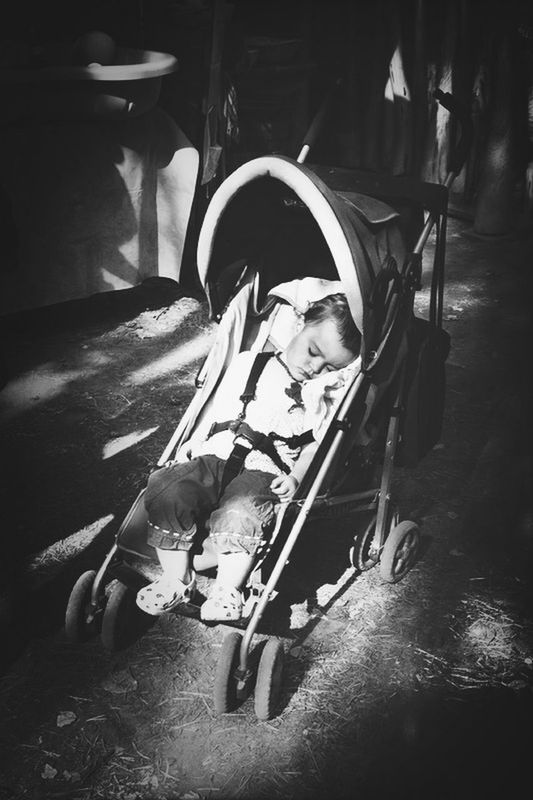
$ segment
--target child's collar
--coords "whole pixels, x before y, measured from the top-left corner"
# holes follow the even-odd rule
[[[289,412],[299,408],[304,408],[302,397],[302,383],[295,379],[290,372],[288,367],[281,357],[282,353],[279,351],[274,354],[276,359],[283,367],[291,379],[291,383],[289,387],[285,388],[285,393],[290,399],[294,400],[294,403],[289,410]]]

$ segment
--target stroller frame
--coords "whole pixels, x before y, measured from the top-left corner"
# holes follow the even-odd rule
[[[356,537],[350,554],[353,566],[363,571],[379,563],[383,580],[394,583],[406,574],[414,562],[419,542],[419,526],[408,520],[400,522],[391,495],[392,478],[401,432],[401,420],[406,398],[407,378],[405,357],[392,379],[389,390],[393,396],[385,438],[380,486],[346,494],[319,493],[329,473],[346,454],[342,448],[364,413],[364,399],[373,380],[377,360],[375,351],[369,351],[363,361],[363,367],[346,392],[313,460],[310,471],[291,500],[279,511],[271,541],[275,540],[287,513],[296,516],[249,618],[242,636],[234,630],[224,641],[215,679],[214,705],[217,713],[229,711],[247,695],[253,672],[250,666],[251,643],[283,570],[308,518],[339,511],[346,513],[372,512],[372,521],[363,534]],[[422,252],[433,228],[437,226],[437,244],[430,294],[430,326],[441,329],[444,279],[444,253],[448,191],[461,168],[468,148],[469,130],[462,119],[461,138],[451,162],[448,177],[442,185],[415,182],[404,178],[379,177],[358,171],[326,168],[338,190],[347,187],[394,204],[404,198],[415,199],[428,212],[423,227],[414,246],[398,271],[382,280],[389,328],[379,356],[386,356],[390,330],[412,315],[414,293],[421,288]],[[121,647],[125,613],[138,612],[134,602],[136,592],[147,581],[121,557],[123,550],[119,543],[124,531],[142,523],[144,489],[138,495],[120,527],[114,544],[98,570],[84,573],[73,588],[67,609],[65,626],[69,639],[80,641],[93,634],[102,620],[102,642],[110,649]],[[256,713],[259,719],[268,719],[273,715],[280,686],[283,650],[279,641],[270,640],[263,649],[256,684]],[[456,114],[458,109],[452,97],[439,92],[436,99]],[[159,467],[167,461],[176,444],[175,433],[158,462]],[[297,163],[303,163],[315,132],[312,125]],[[108,596],[105,590],[109,575],[119,581]],[[228,623],[231,627],[242,627],[242,623]],[[261,559],[261,563],[270,551],[270,545]],[[320,175],[321,167],[315,167],[315,172]]]

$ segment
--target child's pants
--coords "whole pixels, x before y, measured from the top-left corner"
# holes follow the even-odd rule
[[[183,463],[172,463],[153,472],[149,478],[144,499],[148,517],[148,543],[156,548],[172,550],[191,550],[197,530],[197,520],[210,516],[210,537],[217,553],[245,552],[254,556],[264,543],[274,521],[274,505],[279,500],[269,487],[275,475],[257,470],[244,470],[222,490],[221,483],[226,462],[214,455],[204,455]]]

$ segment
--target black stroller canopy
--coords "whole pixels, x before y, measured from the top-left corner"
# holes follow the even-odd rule
[[[333,191],[308,167],[283,156],[264,156],[246,163],[233,172],[216,191],[207,210],[199,237],[197,257],[199,274],[214,313],[221,310],[213,307],[213,288],[225,268],[239,261],[258,270],[261,276],[261,289],[263,296],[275,285],[289,280],[311,276],[341,281],[355,322],[359,330],[363,332],[363,313],[376,277],[391,255],[400,265],[405,257],[405,250],[398,226],[398,213],[381,201],[359,194]],[[217,302],[226,302],[229,297],[221,297],[218,289]]]

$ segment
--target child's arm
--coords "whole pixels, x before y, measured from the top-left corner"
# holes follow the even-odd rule
[[[290,474],[277,476],[272,482],[270,487],[275,494],[277,494],[282,502],[288,502],[292,497],[304,476],[318,447],[318,442],[312,442],[303,448]]]

